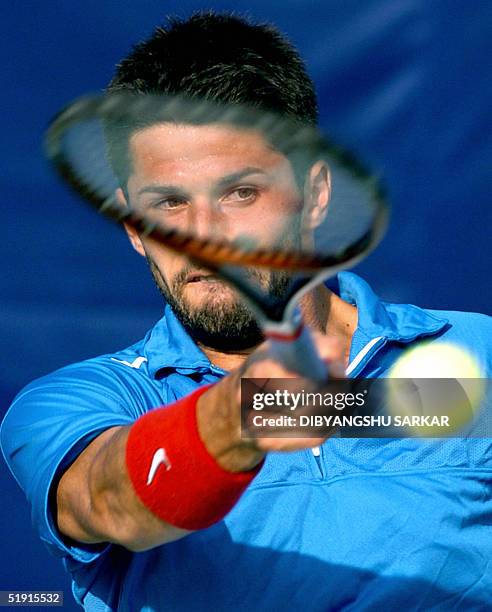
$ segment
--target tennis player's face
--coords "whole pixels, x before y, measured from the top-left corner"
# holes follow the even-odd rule
[[[297,246],[299,242],[299,223],[303,202],[289,161],[270,146],[259,133],[219,125],[203,126],[160,124],[145,129],[133,135],[130,141],[132,171],[127,184],[129,203],[135,209],[144,209],[165,225],[204,238],[238,240],[251,244],[269,246],[280,243]],[[261,334],[249,310],[233,290],[206,270],[201,269],[184,258],[129,230],[130,238],[135,249],[148,259],[155,281],[168,302],[194,338],[208,347],[225,350],[237,350],[253,346],[261,341]],[[264,289],[274,294],[281,294],[286,290],[287,280],[284,274],[257,270],[249,272]]]

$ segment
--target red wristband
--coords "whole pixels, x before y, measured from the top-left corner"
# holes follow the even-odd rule
[[[247,487],[261,468],[261,464],[251,471],[235,473],[224,470],[208,452],[198,433],[196,415],[196,405],[199,397],[212,386],[208,385],[198,389],[190,395],[166,407],[155,409],[139,418],[130,429],[126,450],[126,465],[133,487],[145,506],[163,521],[183,529],[196,530],[208,527],[222,519],[233,507]]]

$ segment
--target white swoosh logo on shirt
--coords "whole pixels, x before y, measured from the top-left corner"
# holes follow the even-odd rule
[[[127,366],[135,369],[139,369],[142,364],[142,363],[147,362],[147,358],[141,356],[136,358],[133,362],[129,362],[126,360],[122,360],[112,357],[111,356],[111,360],[121,363]]]
[[[148,476],[146,485],[148,486],[151,484],[160,465],[164,464],[167,472],[171,468],[171,464],[167,456],[164,448],[160,448],[154,453]]]

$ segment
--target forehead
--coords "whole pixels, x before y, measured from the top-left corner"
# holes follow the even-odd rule
[[[258,167],[267,172],[289,165],[286,157],[272,147],[260,132],[220,124],[202,125],[198,126],[186,124],[160,123],[140,130],[131,136],[129,144],[133,177],[155,178],[164,173],[168,176],[209,176],[236,171],[240,167],[252,166]]]

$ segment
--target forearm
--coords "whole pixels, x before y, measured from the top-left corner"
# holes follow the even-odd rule
[[[190,533],[188,529],[179,528],[163,520],[147,507],[136,492],[128,467],[127,447],[131,426],[110,429],[99,436],[79,457],[61,479],[58,489],[58,522],[60,530],[72,539],[86,543],[115,542],[135,551],[151,548],[180,538]],[[246,444],[241,440],[238,395],[237,375],[233,373],[206,391],[199,399],[196,408],[196,426],[202,445],[221,469],[227,472],[244,472],[252,470],[264,457],[254,446]],[[141,441],[146,446],[154,453],[153,443],[146,437]],[[145,480],[151,465],[151,455],[145,465]],[[168,441],[158,438],[156,448],[167,445]],[[157,472],[155,486],[165,468],[161,466]],[[180,468],[175,464],[173,469]]]
[[[191,532],[171,525],[160,519],[147,508],[137,495],[130,479],[125,459],[126,448],[130,427],[124,427],[117,431],[111,439],[101,447],[92,465],[89,477],[93,506],[103,525],[110,541],[116,542],[132,550],[143,550],[181,538]]]
[[[65,473],[60,481],[57,494],[58,524],[60,531],[71,539],[86,543],[110,542],[119,544],[135,551],[146,549],[181,538],[190,532],[166,523],[154,515],[141,501],[135,491],[130,480],[125,460],[125,451],[130,427],[119,427],[110,429],[99,436],[79,457],[74,465]]]

